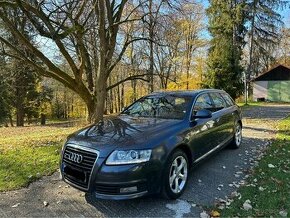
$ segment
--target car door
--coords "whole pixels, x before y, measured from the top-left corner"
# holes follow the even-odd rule
[[[235,105],[235,103],[230,96],[226,93],[220,93],[221,97],[222,96],[226,103],[227,107],[225,112],[227,116],[228,121],[228,125],[226,129],[227,129],[227,133],[229,136],[229,137],[233,136],[234,132],[234,128],[236,120],[239,115],[237,109]]]
[[[208,152],[213,147],[214,139],[213,135],[211,135],[215,132],[214,127],[214,123],[212,119],[213,118],[194,118],[193,120],[192,118],[191,126],[187,135],[188,139],[189,139],[189,143],[194,153],[195,159],[199,158]],[[202,94],[197,97],[192,108],[192,117],[198,110],[205,109],[212,111],[213,107],[213,103],[211,99],[207,93],[206,94]]]
[[[215,145],[214,143],[212,148],[213,148],[222,144],[226,142],[229,138],[231,133],[230,126],[232,126],[231,121],[232,123],[232,115],[225,101],[219,92],[213,92],[209,94],[212,99],[214,108],[213,110],[213,114],[212,114],[215,127],[215,131],[213,134],[216,140],[215,141]]]

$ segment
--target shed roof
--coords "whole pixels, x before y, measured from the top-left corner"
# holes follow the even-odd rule
[[[283,65],[278,65],[263,73],[254,79],[253,81],[281,81],[290,80],[290,68],[287,67]]]

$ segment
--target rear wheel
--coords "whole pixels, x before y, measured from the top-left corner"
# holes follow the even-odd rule
[[[163,180],[163,189],[162,193],[165,198],[170,199],[175,199],[181,196],[184,191],[187,184],[188,178],[188,172],[189,174],[188,168],[189,168],[187,155],[181,150],[178,150],[173,153],[169,159],[165,168],[165,170]]]
[[[230,147],[236,149],[240,147],[242,140],[242,127],[240,123],[238,121],[235,126],[234,132],[234,136],[232,142],[231,141]]]

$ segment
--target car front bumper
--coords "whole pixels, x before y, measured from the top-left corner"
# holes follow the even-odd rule
[[[98,157],[90,173],[87,178],[87,187],[80,186],[77,180],[72,176],[68,174],[67,168],[73,168],[77,170],[75,174],[82,173],[80,169],[76,169],[76,167],[61,161],[61,172],[63,180],[72,186],[82,191],[93,193],[96,198],[105,199],[121,200],[137,198],[146,195],[156,193],[160,191],[161,177],[161,173],[162,171],[160,162],[152,160],[148,162],[137,164],[133,164],[110,166],[105,164],[106,159],[104,158]],[[79,175],[74,175],[77,177]]]

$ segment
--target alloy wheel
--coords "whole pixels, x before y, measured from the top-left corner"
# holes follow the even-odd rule
[[[184,188],[187,180],[188,172],[188,167],[187,160],[182,156],[177,156],[172,163],[170,168],[169,179],[169,183],[171,191],[176,194],[181,192]]]
[[[237,124],[235,134],[235,141],[237,146],[239,146],[241,144],[242,138],[242,130],[240,124]]]

